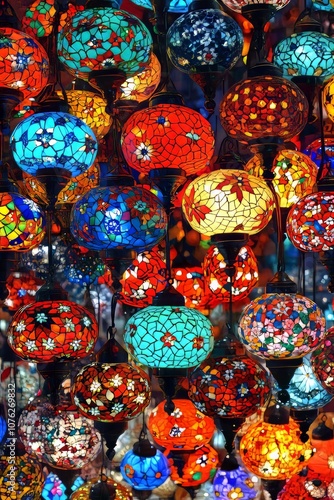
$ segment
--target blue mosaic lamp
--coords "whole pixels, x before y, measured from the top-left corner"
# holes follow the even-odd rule
[[[72,178],[81,174],[91,166],[96,158],[98,147],[95,135],[85,122],[75,116],[59,111],[38,113],[23,120],[15,128],[10,138],[10,143],[14,159],[18,166],[26,173],[35,176],[46,169],[59,168],[68,172]]]
[[[46,478],[44,484],[41,496],[42,500],[66,500],[69,498],[66,494],[66,487],[62,482],[57,475],[52,472],[50,472]]]
[[[259,488],[259,481],[257,477],[250,473],[243,467],[239,465],[235,456],[233,455],[227,455],[224,459],[221,468],[216,471],[213,481],[214,498],[218,500],[225,500],[242,498],[244,500],[254,500],[257,496]]]
[[[178,14],[187,12],[189,7],[189,6],[193,0],[171,0],[168,7],[168,12],[174,13],[178,13]],[[150,0],[131,0],[132,3],[141,7],[148,9],[153,10],[152,1]]]

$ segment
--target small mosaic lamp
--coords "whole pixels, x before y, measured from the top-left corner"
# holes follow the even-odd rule
[[[193,0],[171,0],[168,6],[168,12],[180,14],[180,13],[184,13],[188,11],[189,6]],[[152,0],[131,0],[131,2],[141,7],[151,10],[153,10]]]
[[[169,451],[168,458],[170,462],[171,474],[171,478],[176,484],[181,486],[184,488],[195,488],[205,482],[213,479],[219,464],[218,452],[212,447],[208,443],[192,451],[186,452]]]
[[[316,498],[320,498],[331,500],[334,496],[334,482],[333,478],[327,477],[320,473],[306,467],[303,471],[298,474],[293,475],[286,483],[278,495],[277,500],[312,500]]]
[[[131,491],[123,485],[116,481],[111,477],[102,476],[104,477],[92,478],[87,481],[74,492],[73,492],[71,496],[71,500],[86,500],[88,499],[101,500],[105,498],[107,499],[120,500],[132,500],[133,497]]]
[[[120,89],[121,94],[120,97],[121,100],[134,100],[140,103],[150,98],[154,93],[160,83],[161,75],[161,65],[156,55],[152,53],[147,67],[145,70],[133,76],[129,77],[121,84]]]
[[[69,250],[66,256],[66,260],[67,262],[64,270],[64,274],[67,280],[71,283],[73,283],[88,287],[93,284],[101,284],[106,281],[111,280],[110,271],[100,258],[97,253],[89,251],[80,247],[73,245]]]
[[[93,350],[98,337],[98,324],[93,314],[83,307],[71,301],[65,300],[41,300],[21,308],[13,317],[8,330],[8,342],[15,354],[26,360],[41,363],[48,363],[62,359],[75,359],[87,357]]]
[[[235,455],[227,455],[224,459],[222,465],[217,471],[213,479],[214,498],[218,500],[229,500],[234,498],[236,499],[240,498],[244,500],[253,500],[257,498],[259,487],[259,479],[255,476],[247,471],[243,466],[239,464]]]
[[[50,472],[46,478],[44,483],[42,492],[41,497],[44,500],[67,500],[68,498],[66,494],[66,487],[62,482],[57,475],[52,472]]]
[[[15,128],[10,138],[10,144],[14,159],[19,167],[28,174],[36,176],[41,170],[58,168],[67,171],[72,178],[81,174],[93,164],[96,158],[98,145],[95,135],[85,122],[70,114],[58,111],[60,112],[49,112],[37,113],[21,121]]]
[[[333,396],[334,394],[334,329],[332,326],[327,332],[324,338],[320,344],[313,352],[311,356],[311,364],[314,372],[317,378],[320,382],[324,389]]]
[[[330,171],[332,171],[334,167],[334,138],[329,136],[324,138],[324,148],[322,144],[322,139],[318,138],[313,141],[305,148],[304,153],[309,156],[314,163],[320,168],[324,156],[328,163]]]
[[[18,500],[40,500],[40,496],[43,488],[44,478],[42,468],[38,462],[27,454],[19,455],[13,457],[9,456],[0,456],[0,496],[2,500],[10,500],[14,498]]]
[[[209,308],[220,302],[216,294],[211,294],[206,285],[206,282],[204,276],[204,270],[202,266],[196,266],[192,267],[176,267],[172,268],[173,287],[185,298],[185,307],[194,308],[200,311],[204,314],[207,314]]]
[[[6,286],[8,294],[4,301],[4,303],[9,310],[15,311],[22,307],[32,303],[35,301],[35,297],[37,290],[41,287],[44,282],[35,276],[34,272],[25,270],[19,270],[11,273],[6,280]]]

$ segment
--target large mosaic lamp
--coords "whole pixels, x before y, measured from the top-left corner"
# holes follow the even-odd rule
[[[41,466],[39,462],[27,454],[22,455],[12,456],[6,456],[4,455],[0,457],[0,470],[1,474],[0,479],[0,495],[2,500],[10,500],[14,498],[18,500],[39,500],[43,488],[44,478]]]

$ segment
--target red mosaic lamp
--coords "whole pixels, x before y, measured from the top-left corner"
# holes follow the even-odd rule
[[[175,484],[179,485],[187,489],[189,488],[194,489],[207,481],[212,480],[219,465],[219,459],[217,451],[210,445],[206,444],[190,452],[179,452],[173,451],[168,454],[168,458],[170,463],[171,473],[171,478]]]
[[[4,303],[9,310],[16,311],[21,307],[25,306],[34,302],[36,293],[43,284],[44,282],[40,279],[36,277],[33,271],[23,270],[18,270],[11,273],[7,278],[6,283],[6,287],[8,291],[8,295],[5,299]]]
[[[194,308],[200,311],[204,314],[208,312],[208,309],[213,307],[219,303],[219,299],[215,294],[211,293],[206,284],[204,273],[204,267],[200,266],[196,266],[192,267],[176,267],[172,268],[172,277],[174,280],[173,285],[178,292],[185,298],[185,307]]]
[[[328,329],[324,338],[320,344],[313,352],[311,356],[311,364],[314,372],[316,376],[326,391],[334,395],[334,326]]]
[[[320,498],[326,500],[331,500],[334,496],[334,477],[330,478],[326,477],[322,474],[305,468],[301,473],[293,475],[286,483],[282,490],[278,495],[277,500],[312,500],[316,498]]]

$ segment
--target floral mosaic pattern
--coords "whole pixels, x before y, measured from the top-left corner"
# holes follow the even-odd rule
[[[121,186],[110,187],[93,189],[81,197],[72,210],[71,232],[81,246],[97,251],[111,249],[134,249],[138,252],[148,250],[158,243],[165,235],[167,227],[167,216],[162,204],[156,196],[149,191],[139,186]]]
[[[225,470],[221,469],[217,470],[213,480],[213,487],[216,499],[227,500],[235,498],[245,500],[253,500],[256,498],[258,491],[258,485],[254,480],[254,476],[252,477],[243,467],[239,466],[237,469],[231,470]]]
[[[115,490],[115,500],[132,500],[133,497],[131,491],[126,488],[121,484],[116,482],[113,478],[109,477],[105,477],[102,481],[112,486]],[[78,488],[71,496],[71,500],[86,500],[89,498],[90,492],[93,486],[101,482],[101,478],[93,478]]]
[[[98,335],[98,324],[93,314],[83,307],[73,302],[67,301],[44,301],[34,303],[20,309],[14,316],[8,330],[8,343],[15,353],[20,357],[27,360],[37,362],[51,362],[64,358],[84,358],[93,351]]]
[[[229,169],[214,171],[208,174],[203,174],[192,181],[186,188],[182,201],[182,210],[191,227],[200,233],[210,236],[225,233],[234,233],[254,234],[262,230],[271,219],[274,208],[274,200],[270,189],[263,180],[239,170]]]
[[[120,470],[124,480],[137,490],[152,490],[158,487],[165,482],[170,475],[168,460],[160,450],[156,450],[156,454],[152,457],[139,456],[131,450],[129,450],[122,459],[120,466]]]
[[[24,272],[18,271],[10,274],[6,280],[6,287],[8,291],[8,294],[4,301],[4,303],[9,310],[15,311],[22,307],[32,303],[35,301],[35,295],[37,291],[43,283],[43,281],[36,277],[32,271]]]
[[[198,311],[182,306],[178,307],[170,306],[150,306],[135,313],[128,321],[125,327],[124,340],[127,350],[139,364],[152,368],[188,368],[198,366],[209,354],[212,350],[214,341],[212,325],[208,319]]]
[[[324,338],[318,347],[313,352],[311,356],[311,364],[314,372],[316,376],[322,385],[325,390],[334,396],[334,329],[332,326],[327,332]]]
[[[125,82],[121,84],[120,88],[121,94],[120,99],[133,100],[141,102],[150,98],[153,94],[160,83],[161,73],[161,66],[157,57],[152,52],[148,65],[146,69],[136,75],[127,78]]]
[[[327,476],[308,469],[306,474],[295,474],[287,481],[277,498],[279,500],[312,500],[316,498],[326,500],[332,500],[334,497],[334,479],[329,475]]]
[[[253,300],[244,310],[240,318],[238,331],[239,337],[249,351],[265,359],[286,358],[290,357],[295,358],[302,356],[315,349],[320,343],[325,333],[325,318],[321,309],[311,300],[299,294],[280,294],[270,293],[261,296]]]
[[[130,420],[143,412],[150,402],[151,395],[150,380],[144,371],[134,366],[127,363],[98,363],[96,362],[85,366],[76,376],[73,384],[71,388],[71,394],[74,402],[82,414],[93,420],[97,420],[107,422],[117,422],[126,420]]]
[[[196,174],[207,166],[214,153],[214,135],[210,123],[198,112],[184,106],[175,104],[158,104],[138,111],[132,114],[123,127],[121,140],[124,157],[130,166],[139,172],[148,174],[150,170],[158,168],[178,168],[184,170],[187,175]]]
[[[175,483],[184,487],[195,487],[213,478],[219,464],[218,454],[216,450],[209,445],[205,445],[189,453],[184,453],[180,454],[174,451],[171,451],[168,456],[171,466],[171,478]]]
[[[11,500],[14,498],[17,500],[40,500],[40,496],[44,480],[42,469],[39,463],[27,454],[15,457],[15,463],[12,462],[13,458],[8,456],[0,456],[0,494],[1,500]],[[14,488],[10,480],[13,475],[15,476]]]

